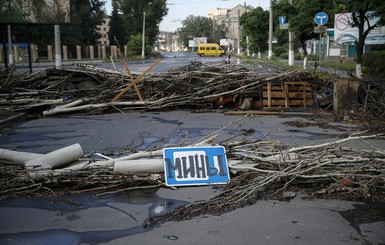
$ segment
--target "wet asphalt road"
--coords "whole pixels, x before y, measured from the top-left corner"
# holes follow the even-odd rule
[[[180,188],[176,191],[162,188],[107,196],[97,198],[90,194],[79,194],[58,198],[21,198],[0,200],[0,244],[203,244],[380,244],[384,241],[385,209],[380,206],[375,209],[377,214],[367,213],[373,208],[373,204],[356,203],[336,200],[319,200],[305,201],[299,196],[289,202],[260,200],[254,205],[219,216],[207,216],[180,222],[168,222],[147,230],[141,226],[149,216],[155,215],[193,201],[207,199],[218,191],[209,186]],[[85,154],[95,151],[107,154],[124,149],[150,149],[176,143],[187,145],[215,132],[224,126],[230,125],[221,131],[216,143],[226,140],[236,141],[240,139],[265,136],[267,140],[276,140],[288,145],[297,145],[318,144],[339,138],[342,134],[356,132],[356,127],[346,125],[343,130],[325,129],[314,127],[300,129],[289,126],[286,122],[296,120],[312,120],[306,117],[260,116],[251,117],[239,116],[225,116],[222,112],[198,113],[187,111],[172,111],[168,112],[139,112],[93,116],[69,116],[62,118],[45,118],[23,122],[2,132],[0,143],[2,148],[39,153],[45,153],[77,142],[83,147]],[[355,207],[361,207],[363,219],[352,216],[344,218],[344,214],[354,213]],[[385,149],[384,142],[373,140],[372,144]],[[245,130],[255,132],[245,135]]]
[[[151,72],[164,72],[174,68],[180,67],[191,63],[192,62],[201,62],[206,64],[211,63],[219,63],[225,60],[223,57],[200,57],[195,53],[191,52],[179,53],[162,53],[162,62],[158,65],[153,68]],[[114,65],[110,61],[106,62],[102,60],[89,60],[85,59],[81,61],[76,60],[70,61],[62,61],[62,68],[71,68],[79,64],[95,66],[109,69],[114,70]],[[141,73],[158,60],[154,58],[139,60],[128,60],[126,61],[131,72],[134,73]],[[41,62],[37,63],[32,63],[32,72],[36,72],[44,69],[51,68],[55,66],[55,62]],[[17,73],[29,73],[29,67],[28,63],[17,63],[14,72]],[[122,62],[121,63],[118,58],[115,62],[115,66],[117,70],[122,72],[126,72],[125,68]]]
[[[143,225],[148,217],[162,213],[187,203],[208,198],[218,191],[208,185],[199,187],[186,187],[173,190],[163,188],[97,197],[91,194],[76,194],[68,196],[44,198],[12,198],[0,201],[0,244],[381,244],[385,243],[385,206],[372,203],[358,203],[336,200],[305,200],[299,195],[291,201],[259,200],[256,204],[219,216],[206,216],[180,222],[168,222],[150,229],[144,229]],[[268,140],[279,141],[287,145],[295,146],[324,143],[357,131],[354,125],[341,124],[339,129],[321,128],[314,126],[299,128],[292,127],[286,122],[298,120],[311,121],[307,116],[225,116],[222,111],[208,113],[185,111],[171,111],[167,112],[134,112],[130,113],[88,116],[67,116],[24,121],[1,129],[0,148],[39,153],[46,153],[76,143],[81,145],[85,153],[98,152],[108,154],[133,149],[152,149],[178,143],[185,145],[195,142],[228,125],[225,129],[221,130],[216,143],[227,140],[234,141],[247,138],[254,139],[263,136]],[[170,64],[157,68],[163,71],[171,67],[190,63],[192,59],[203,59],[191,56],[190,58],[167,58],[165,62]],[[140,72],[148,67],[149,62],[129,65],[133,70]],[[369,143],[385,150],[385,142],[374,140]],[[221,62],[220,58],[208,58],[203,62]],[[361,141],[355,147],[366,147]]]
[[[192,62],[196,62],[209,65],[216,65],[225,62],[225,57],[201,57],[192,52],[184,52],[178,53],[164,52],[162,55],[162,61],[150,71],[153,73],[162,72],[166,72],[172,69],[191,64]],[[75,60],[71,61],[62,61],[62,68],[72,68],[80,64],[100,67],[113,70],[114,66],[111,62],[106,62],[102,60],[84,60],[80,61]],[[127,62],[130,72],[140,74],[158,60],[154,58],[139,60],[127,60]],[[37,72],[49,68],[54,68],[55,64],[54,62],[41,62],[32,64],[32,72]],[[17,63],[14,72],[24,74],[29,72],[29,67],[27,63]],[[115,66],[119,72],[126,72],[125,66],[119,60],[115,60]],[[234,64],[243,63],[237,57],[233,57],[231,61]],[[266,72],[273,72],[277,70],[271,67],[266,68]],[[259,66],[265,66],[264,64],[260,63]]]

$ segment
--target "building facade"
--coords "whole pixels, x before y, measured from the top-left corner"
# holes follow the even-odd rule
[[[108,36],[108,34],[110,27],[110,16],[106,16],[103,18],[103,22],[102,24],[97,26],[97,33],[98,33],[102,36],[98,39],[98,43],[101,45],[105,46],[109,46],[110,44]]]
[[[208,18],[212,19],[219,25],[224,24],[226,28],[226,38],[232,41],[227,42],[230,43],[232,51],[236,51],[239,55],[243,48],[241,47],[242,33],[242,27],[240,23],[240,17],[245,13],[254,9],[255,8],[249,5],[245,5],[238,4],[234,8],[230,9],[219,8],[215,10],[208,11]]]

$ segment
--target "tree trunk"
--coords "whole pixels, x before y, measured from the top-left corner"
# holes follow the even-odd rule
[[[356,65],[356,76],[358,79],[362,79],[362,64],[357,62]]]
[[[306,41],[302,40],[300,40],[301,46],[303,50],[303,60],[304,58],[303,65],[303,69],[306,70],[307,62],[307,58],[308,54],[307,52]]]
[[[357,21],[358,21],[358,29],[359,33],[358,40],[355,41],[356,49],[356,77],[360,79],[362,78],[362,74],[361,69],[363,52],[365,43],[366,36],[367,36],[369,32],[373,27],[368,27],[366,31],[365,30],[366,18],[365,16],[366,10],[360,9],[358,13],[352,13],[353,15],[353,19]]]
[[[356,77],[360,79],[362,78],[361,65],[362,67],[362,59],[364,47],[364,40],[365,38],[362,32],[363,32],[363,24],[362,27],[360,25],[359,30],[359,40],[355,42],[356,46]]]

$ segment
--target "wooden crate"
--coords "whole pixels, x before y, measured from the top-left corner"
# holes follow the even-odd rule
[[[309,83],[305,82],[267,82],[263,87],[263,106],[265,109],[272,108],[280,108],[305,107],[311,107],[313,103],[312,96],[312,89]]]

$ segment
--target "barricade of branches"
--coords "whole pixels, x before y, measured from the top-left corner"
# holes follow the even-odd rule
[[[363,80],[360,84],[358,89],[358,93],[359,101],[362,106],[361,107],[362,112],[371,115],[375,117],[385,119],[385,81],[369,81]]]
[[[161,222],[172,220],[184,220],[199,216],[211,214],[217,215],[255,203],[258,198],[283,197],[286,190],[300,192],[310,196],[331,197],[344,199],[369,198],[385,201],[385,151],[371,147],[366,150],[345,146],[345,142],[377,137],[376,135],[370,136],[353,136],[333,142],[318,145],[287,148],[277,145],[272,142],[254,142],[242,145],[226,146],[233,156],[243,162],[230,165],[230,169],[236,176],[216,195],[207,200],[199,201],[183,206],[163,215],[151,217],[148,221],[147,226],[151,226]]]
[[[48,192],[48,195],[60,195],[61,193],[100,192],[106,193],[107,192],[115,193],[142,188],[150,188],[159,187],[164,185],[160,180],[159,174],[142,173],[130,174],[132,173],[121,174],[114,172],[113,164],[106,164],[100,160],[101,165],[89,167],[85,166],[81,169],[73,169],[69,168],[49,170],[28,170],[23,166],[0,162],[0,199],[6,197],[24,195],[39,195]],[[96,162],[93,160],[87,160],[88,164]]]
[[[226,142],[222,144],[226,149],[231,179],[230,183],[223,187],[218,194],[206,200],[189,204],[164,215],[153,217],[149,220],[149,226],[170,219],[185,219],[206,214],[218,214],[251,204],[261,197],[267,198],[281,196],[286,191],[292,191],[313,196],[330,197],[346,199],[363,198],[380,200],[385,201],[385,150],[377,149],[366,140],[371,139],[381,140],[378,134],[368,136],[353,136],[332,142],[322,144],[297,147],[288,147],[276,142],[259,139],[252,141],[246,140],[238,142]],[[39,154],[12,152],[0,148],[0,197],[12,195],[31,193],[38,193],[42,191],[59,192],[80,192],[91,191],[97,195],[111,194],[141,188],[151,188],[164,186],[162,150],[137,152],[117,158],[97,159],[88,157],[81,157],[82,151],[77,150],[79,146],[71,146],[43,155]],[[361,141],[369,147],[363,148],[355,148],[349,145],[353,141]],[[207,144],[214,139],[207,139],[202,144]]]
[[[129,74],[87,65],[80,65],[75,69],[48,69],[24,77],[18,76],[8,77],[0,82],[0,109],[29,113],[36,113],[48,116],[64,113],[72,113],[85,112],[91,114],[137,110],[159,110],[177,108],[209,108],[226,105],[226,103],[241,104],[243,98],[257,96],[261,96],[261,87],[264,82],[275,80],[308,79],[311,75],[305,72],[295,70],[273,74],[261,68],[250,69],[245,66],[228,64],[210,65],[204,65],[193,61],[190,65],[171,70],[169,72],[161,73],[133,74],[138,89],[144,99],[140,101],[137,92],[133,89],[129,89],[116,101],[112,100],[115,96],[132,84]]]

